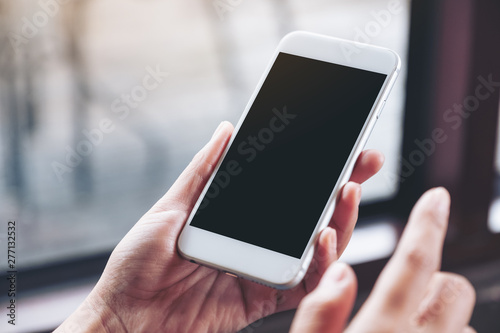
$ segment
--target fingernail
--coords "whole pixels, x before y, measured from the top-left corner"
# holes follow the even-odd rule
[[[336,260],[338,259],[337,254],[337,242],[336,233],[335,229],[333,229],[329,237],[329,243],[330,248],[329,249],[330,253],[335,259]]]
[[[350,195],[351,197],[354,193],[355,198],[358,202],[358,205],[362,194],[362,189],[360,184],[350,181],[344,186],[344,187],[342,191],[342,198],[348,200]],[[353,194],[351,192],[352,190]]]
[[[320,251],[318,251],[316,257],[321,261],[325,261],[326,265],[328,266],[338,259],[337,254],[337,242],[336,233],[335,229],[329,227],[325,230],[323,230],[327,235],[326,241],[327,241],[326,247],[323,255],[321,255]]]
[[[334,281],[340,282],[341,281],[347,276],[347,265],[344,263],[341,262],[337,262],[333,264],[334,266],[331,275],[331,279]]]
[[[350,274],[348,265],[344,263],[338,262],[334,262],[329,268],[321,280],[319,287],[320,291],[328,293],[331,296],[336,294],[339,295],[343,293],[354,281],[350,278]]]
[[[361,199],[362,193],[362,186],[360,184],[356,183],[355,182],[356,186],[355,187],[356,195],[359,201]]]
[[[216,138],[216,136],[223,126],[224,125],[224,121],[222,121],[218,126],[212,136],[212,140],[215,136]]]
[[[432,199],[434,202],[434,207],[437,214],[441,217],[445,219],[448,217],[450,205],[450,201],[448,192],[443,187],[439,187],[432,190]]]

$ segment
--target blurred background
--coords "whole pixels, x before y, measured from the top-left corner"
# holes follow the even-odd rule
[[[410,0],[273,0],[173,0],[0,0],[0,207],[2,248],[6,248],[7,221],[16,220],[19,320],[15,330],[2,319],[0,331],[36,332],[53,330],[78,305],[95,283],[112,249],[138,219],[164,193],[223,119],[236,123],[280,39],[289,31],[305,30],[391,48],[400,54],[404,68],[366,147],[383,151],[387,161],[379,174],[364,185],[360,222],[343,260],[355,265],[361,286],[359,305],[393,249],[411,206],[426,188],[443,184],[453,193],[453,214],[443,266],[467,275],[478,289],[478,304],[473,320],[481,332],[500,332],[500,321],[491,314],[500,312],[500,225],[498,129],[499,86],[486,86],[489,96],[475,107],[476,87],[485,80],[500,82],[498,34],[500,5],[492,0]],[[292,312],[266,319],[262,325],[248,327],[252,332],[287,331]],[[436,129],[442,129],[448,140],[424,147]],[[6,255],[0,259],[2,282],[7,270]],[[464,105],[465,113],[456,112],[453,105]],[[0,304],[9,301],[1,291]]]

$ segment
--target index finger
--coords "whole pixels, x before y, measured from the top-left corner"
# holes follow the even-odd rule
[[[423,293],[432,276],[440,267],[443,244],[446,232],[449,214],[450,198],[448,192],[443,188],[436,188],[426,192],[417,203],[413,209],[406,227],[399,244],[393,256],[382,272],[367,303],[368,307],[376,306],[377,312],[386,311],[392,314],[400,314],[402,319],[409,316],[418,306],[423,297]]]

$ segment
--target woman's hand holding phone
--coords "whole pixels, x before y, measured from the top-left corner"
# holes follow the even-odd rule
[[[113,251],[105,270],[95,288],[77,311],[60,326],[57,332],[103,331],[156,332],[233,332],[273,313],[297,307],[302,298],[315,288],[324,272],[343,251],[349,240],[356,221],[361,193],[360,184],[375,174],[383,164],[383,154],[372,150],[363,152],[358,159],[350,180],[344,187],[338,199],[338,203],[329,227],[320,234],[313,263],[303,281],[293,289],[281,291],[260,285],[240,278],[234,278],[221,272],[192,263],[180,257],[176,247],[177,238],[193,207],[226,146],[233,130],[233,126],[224,121],[218,128],[210,141],[195,157],[168,192],[133,227]]]

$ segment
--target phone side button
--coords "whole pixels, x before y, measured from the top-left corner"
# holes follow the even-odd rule
[[[235,278],[238,278],[238,276],[234,274],[227,272],[223,272],[227,275]]]
[[[384,100],[381,107],[379,109],[377,113],[376,118],[378,119],[382,112],[385,106],[386,102],[385,100]]]

